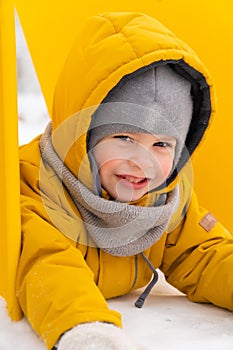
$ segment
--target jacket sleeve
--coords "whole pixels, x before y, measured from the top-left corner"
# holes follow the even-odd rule
[[[17,294],[22,310],[32,326],[45,342],[50,350],[64,332],[81,323],[98,321],[112,323],[121,327],[121,319],[118,313],[109,309],[105,300],[95,283],[94,275],[88,266],[83,256],[85,252],[76,248],[76,243],[61,233],[57,228],[53,226],[41,200],[38,182],[38,170],[36,166],[27,162],[22,162],[21,166],[22,216],[22,247],[17,276]],[[50,207],[60,218],[67,216],[64,210],[51,200]]]
[[[226,229],[209,214],[207,210],[199,207],[195,193],[193,193],[189,207],[183,220],[177,228],[167,236],[166,247],[164,253],[163,263],[161,269],[164,273],[168,282],[175,287],[187,295],[191,301],[207,303],[211,303],[233,311],[233,237]]]

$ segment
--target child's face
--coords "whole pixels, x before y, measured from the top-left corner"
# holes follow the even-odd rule
[[[112,134],[102,139],[96,146],[94,150],[94,155],[99,171],[100,178],[102,186],[111,196],[114,199],[121,202],[128,202],[138,200],[146,193],[162,184],[168,176],[172,168],[175,153],[176,139],[169,136],[163,135],[156,136],[144,133],[123,133],[119,134]]]

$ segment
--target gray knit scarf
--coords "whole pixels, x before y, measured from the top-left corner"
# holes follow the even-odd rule
[[[47,162],[63,183],[81,215],[88,233],[97,247],[101,248],[106,252],[115,256],[131,256],[142,252],[151,246],[160,239],[166,228],[172,215],[177,207],[179,199],[179,192],[177,187],[168,194],[165,204],[160,206],[146,207],[138,206],[104,199],[93,193],[75,177],[61,160],[54,149],[51,140],[52,126],[50,122],[40,140],[40,147],[43,160]]]

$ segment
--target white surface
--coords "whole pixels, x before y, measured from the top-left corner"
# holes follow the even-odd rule
[[[117,299],[113,300],[109,303],[111,307],[121,312],[123,316],[124,329],[132,336],[136,337],[148,350],[192,350],[196,349],[201,350],[233,350],[233,313],[216,307],[211,305],[198,304],[190,302],[187,298],[162,280],[162,276],[160,276],[160,282],[153,290],[146,301],[142,309],[138,309],[133,306],[134,302],[140,293],[138,291]]]
[[[160,281],[149,296],[142,309],[138,309],[133,305],[140,292],[136,291],[124,296],[109,301],[109,307],[122,313],[124,330],[147,350],[232,350],[233,348],[233,313],[216,307],[211,305],[197,304],[189,302],[187,298],[163,281],[163,276],[160,276]],[[43,343],[33,331],[25,319],[18,322],[12,322],[7,315],[3,299],[0,299],[0,350],[45,350],[46,348]]]
[[[43,97],[39,94],[27,94],[18,94],[18,110],[19,116],[18,131],[19,145],[21,145],[31,141],[33,138],[43,132],[49,120],[45,103]]]

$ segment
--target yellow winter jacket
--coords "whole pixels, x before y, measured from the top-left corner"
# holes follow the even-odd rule
[[[34,329],[51,349],[64,332],[81,323],[97,321],[109,322],[121,327],[121,318],[118,312],[108,309],[106,299],[124,294],[147,284],[151,278],[152,272],[141,255],[122,257],[112,256],[93,246],[88,246],[79,241],[79,237],[87,233],[85,226],[79,219],[80,215],[69,194],[63,189],[66,199],[60,193],[60,182],[51,168],[42,160],[39,145],[40,136],[20,149],[22,218],[22,248],[17,277],[17,294],[21,308]],[[75,42],[61,74],[54,95],[54,102],[52,119],[53,130],[57,130],[67,118],[81,111],[88,111],[81,114],[71,136],[64,127],[62,144],[54,142],[54,148],[69,169],[88,187],[93,188],[90,166],[88,160],[81,169],[86,153],[86,135],[92,114],[111,89],[126,75],[149,65],[166,61],[177,66],[179,71],[194,81],[193,86],[197,88],[197,81],[204,81],[205,98],[211,102],[211,115],[214,111],[214,95],[211,79],[207,71],[193,51],[173,34],[154,19],[142,14],[128,13],[108,13],[91,18]],[[187,158],[180,165],[179,176],[172,176],[168,185],[157,192],[167,192],[178,183],[180,190],[180,204],[169,225],[159,241],[149,248],[145,253],[155,268],[160,268],[164,273],[168,282],[186,294],[191,301],[211,303],[233,311],[233,239],[231,234],[204,209],[200,208],[194,192],[190,197],[190,183],[186,174]],[[196,118],[193,122],[191,140],[188,146],[191,155],[202,138],[209,120],[202,117],[209,106],[199,101],[204,98],[200,91],[196,93]],[[41,193],[40,183],[41,169],[45,169],[49,176],[49,183],[43,187],[43,200]],[[69,148],[64,157],[64,151],[69,143]],[[58,226],[53,225],[54,221],[59,222]],[[63,226],[68,234],[63,234]]]

